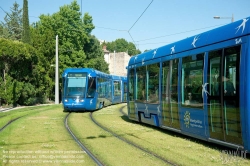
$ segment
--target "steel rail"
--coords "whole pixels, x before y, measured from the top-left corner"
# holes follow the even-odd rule
[[[80,146],[82,150],[88,154],[95,163],[99,166],[103,166],[104,164],[101,163],[90,151],[91,150],[87,150],[89,149],[83,145],[75,135],[72,131],[68,125],[68,118],[70,114],[69,112],[65,118],[65,126],[68,131],[75,141]]]
[[[98,126],[115,137],[134,147],[143,151],[144,152],[157,158],[168,164],[176,166],[177,164],[174,163],[154,153],[150,151],[149,151],[142,147],[124,138],[123,138],[116,134],[112,131],[102,125],[95,120],[92,115],[92,111],[90,114],[90,116],[91,120]],[[124,106],[120,108],[120,112],[124,107],[126,106]]]

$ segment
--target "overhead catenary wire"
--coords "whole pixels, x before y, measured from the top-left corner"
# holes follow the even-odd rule
[[[152,3],[154,1],[152,0],[149,4],[141,14],[139,17],[130,28],[128,31],[127,31],[132,40],[136,47],[136,44],[130,32],[130,31],[139,20],[149,7]]]
[[[11,17],[0,5],[0,7],[6,15],[8,15],[11,19]]]
[[[189,30],[181,32],[174,33],[172,34],[168,34],[160,36],[149,38],[144,39],[135,41],[130,32],[130,31],[136,24],[147,10],[153,2],[155,0],[152,0],[144,10],[138,18],[129,29],[130,30],[120,29],[111,28],[107,27],[95,26],[97,28],[109,30],[123,32],[127,32],[132,40],[132,42],[136,45],[144,45],[151,44],[168,43],[173,43],[168,41],[167,42],[163,42],[149,43],[139,43],[141,42],[151,40],[162,38],[170,36],[178,35],[180,34],[187,33],[200,30],[214,27],[224,25],[224,24],[215,25],[207,27],[205,27],[197,29]],[[8,15],[11,19],[11,17],[0,5],[1,10]],[[31,17],[39,18],[40,17],[32,16],[28,16]]]
[[[123,30],[110,28],[104,27],[94,26],[97,28],[105,29],[117,31],[122,31],[127,32],[127,30]]]
[[[134,40],[132,36],[128,30],[128,33],[130,36],[134,44],[136,45]]]
[[[142,13],[139,17],[130,28],[128,31],[129,32],[139,20],[143,14],[144,14],[151,4],[152,4],[153,0],[150,2],[150,3]]]
[[[171,34],[159,36],[157,37],[149,38],[141,40],[136,41],[134,42],[139,42],[144,41],[151,40],[155,39],[160,38],[171,36],[177,35],[190,32],[197,31],[199,30],[211,28],[224,25],[226,24],[218,24],[220,25],[215,25],[207,27],[200,28],[198,29],[189,30],[181,32]]]
[[[0,5],[1,10],[10,18],[12,18],[12,16],[10,16],[8,12],[6,12]],[[30,16],[28,17],[38,18],[40,18],[35,16]]]
[[[207,27],[204,27],[196,29],[184,31],[171,34],[168,34],[164,35],[151,38],[144,39],[135,41],[132,36],[131,33],[126,30],[115,29],[104,27],[95,26],[97,27],[95,28],[100,28],[110,30],[119,31],[128,32],[128,33],[135,44],[135,42],[140,42],[144,41],[157,39],[159,38],[163,38],[165,37],[177,35],[191,32],[200,30],[205,29],[211,28],[224,25],[226,24],[218,24],[220,25],[215,25]],[[139,45],[142,45],[152,44],[167,43],[171,43],[175,41],[166,41],[168,42],[164,42],[150,43],[144,43]]]

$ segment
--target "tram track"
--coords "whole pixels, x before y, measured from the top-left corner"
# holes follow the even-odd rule
[[[127,105],[124,106],[119,109],[120,113],[124,115],[124,116],[128,116],[123,110],[123,108],[127,107],[125,106]]]
[[[157,154],[150,151],[132,142],[118,135],[112,131],[102,125],[95,120],[93,116],[93,115],[92,111],[89,115],[91,119],[93,122],[94,123],[99,127],[105,131],[111,134],[111,135],[124,142],[144,152],[145,152],[145,153],[155,157],[156,158],[170,165],[176,166],[177,164],[174,163],[162,157]],[[119,109],[119,110],[123,115],[128,116],[121,110],[126,106],[124,106]]]
[[[24,116],[15,117],[17,118],[12,119],[9,121],[4,125],[2,125],[4,126],[0,128],[0,132],[1,132],[7,127],[15,121],[27,115],[22,115]],[[13,109],[14,108],[10,108],[8,109],[3,110],[0,112],[3,112],[7,110],[8,110],[8,111]],[[4,116],[0,116],[0,118],[2,118],[8,115],[2,115]]]
[[[38,112],[34,112],[32,113],[28,113],[24,115],[16,117],[15,118],[10,120],[4,125],[2,125],[4,126],[0,128],[0,132],[1,132],[7,127],[17,120],[21,118],[29,115],[29,116],[37,113]],[[9,115],[3,115],[1,116],[0,117],[1,118],[3,118]],[[10,111],[15,108],[10,108],[6,110]],[[6,111],[5,109],[4,111]]]
[[[20,117],[15,118],[9,121],[1,128],[0,127],[0,132],[3,130],[12,123],[18,119],[22,118],[24,116],[20,116]]]
[[[103,166],[104,164],[100,161],[99,161],[97,157],[94,157],[96,156],[92,153],[91,152],[88,148],[81,143],[81,142],[72,131],[69,126],[68,123],[68,118],[70,114],[69,112],[65,118],[65,119],[64,123],[66,128],[69,133],[73,138],[78,145],[80,146],[83,151],[87,153],[94,162],[99,166]]]

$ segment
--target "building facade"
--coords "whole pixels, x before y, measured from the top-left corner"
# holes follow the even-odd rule
[[[126,68],[130,59],[130,56],[125,52],[117,52],[119,53],[114,52],[112,53],[107,50],[106,51],[106,47],[103,48],[104,53],[104,57],[105,61],[109,64],[109,70],[110,74],[121,76],[127,76],[127,70]]]

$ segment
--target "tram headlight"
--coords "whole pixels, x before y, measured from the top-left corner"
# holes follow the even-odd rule
[[[66,102],[68,102],[68,99],[63,100]]]
[[[84,99],[80,99],[80,102],[84,102]]]

